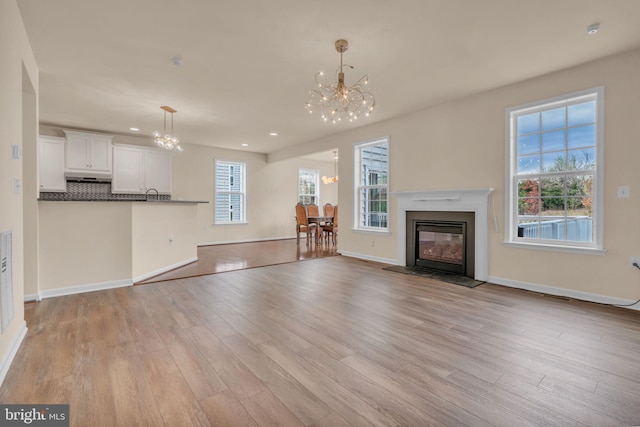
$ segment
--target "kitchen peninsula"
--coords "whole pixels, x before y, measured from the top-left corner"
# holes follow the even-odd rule
[[[75,200],[54,201],[40,199],[39,204],[39,228],[40,236],[39,255],[40,289],[38,295],[26,295],[24,299],[36,299],[125,286],[197,260],[196,221],[198,203],[209,203],[202,201],[167,200],[133,200],[115,199],[99,201]]]

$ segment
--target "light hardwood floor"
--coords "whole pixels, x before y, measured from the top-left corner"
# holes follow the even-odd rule
[[[72,426],[278,426],[394,426],[489,426],[574,425],[609,426],[640,425],[640,312],[549,297],[487,284],[472,289],[382,270],[382,265],[343,257],[326,258],[43,300],[33,311],[27,335],[0,391],[1,403],[69,403]]]

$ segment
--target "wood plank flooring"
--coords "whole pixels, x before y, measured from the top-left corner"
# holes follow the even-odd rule
[[[640,425],[640,312],[540,295],[488,284],[470,288],[382,270],[383,265],[338,256],[42,300],[32,312],[26,337],[0,390],[1,403],[69,403],[72,426],[417,426],[434,425],[457,426],[624,426]]]
[[[279,240],[204,246],[198,247],[198,261],[189,264],[139,282],[141,284],[199,276],[231,271],[306,260],[338,255],[336,245],[324,241],[319,246],[313,242],[307,246],[304,239],[298,244],[296,239],[283,239]]]

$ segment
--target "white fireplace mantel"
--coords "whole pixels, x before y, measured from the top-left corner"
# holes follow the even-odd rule
[[[399,192],[390,193],[397,198],[398,265],[406,265],[406,211],[436,211],[475,212],[475,279],[483,281],[488,280],[488,263],[489,205],[489,197],[495,188],[481,188],[477,189],[439,190]]]

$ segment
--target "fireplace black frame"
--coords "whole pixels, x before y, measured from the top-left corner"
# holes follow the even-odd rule
[[[465,275],[466,273],[466,222],[452,221],[416,221],[414,230],[415,266],[438,270]],[[441,261],[431,260],[424,258],[420,255],[419,236],[419,232],[432,232],[441,233],[458,234],[462,236],[462,250],[460,263],[451,263],[443,260]]]

